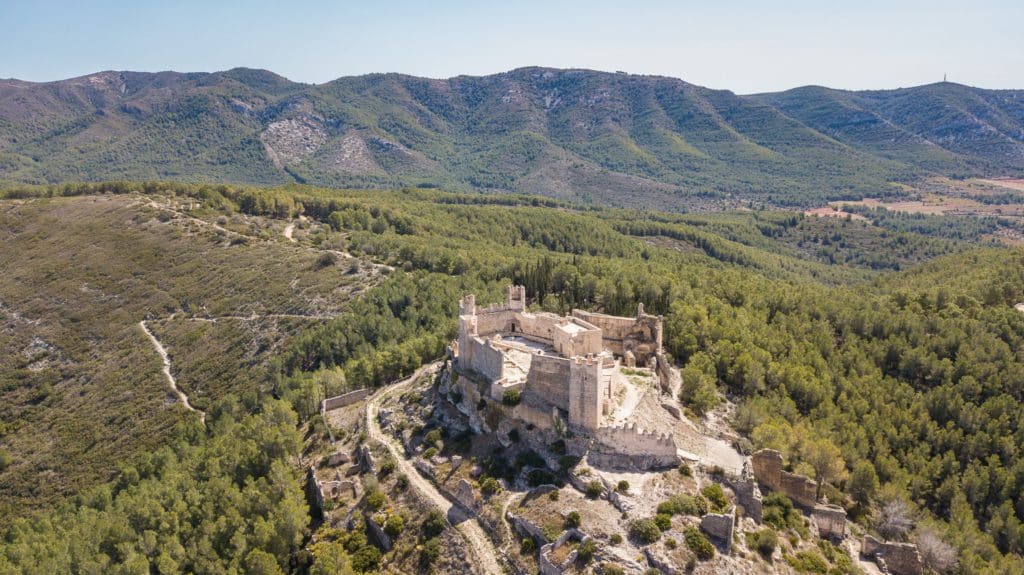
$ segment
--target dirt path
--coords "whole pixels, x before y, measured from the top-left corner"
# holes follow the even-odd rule
[[[295,225],[294,223],[290,223],[286,225],[283,231],[283,236],[293,243],[296,241],[293,236]]]
[[[205,412],[196,409],[191,405],[187,396],[177,385],[176,380],[171,373],[170,368],[170,360],[167,351],[161,343],[149,329],[145,320],[139,322],[139,325],[145,334],[149,339],[160,356],[163,364],[162,370],[170,386],[185,407],[189,410],[198,413],[201,421],[205,424]]]
[[[410,485],[423,496],[425,500],[445,513],[448,520],[468,543],[475,560],[474,564],[481,573],[498,575],[505,573],[498,558],[501,553],[496,548],[481,527],[477,520],[443,496],[432,483],[422,476],[404,456],[402,448],[396,443],[395,439],[384,432],[379,426],[377,416],[380,404],[386,399],[412,385],[424,373],[438,364],[429,364],[420,368],[409,378],[379,391],[368,399],[366,405],[366,424],[369,436],[385,445],[402,473],[409,477]]]

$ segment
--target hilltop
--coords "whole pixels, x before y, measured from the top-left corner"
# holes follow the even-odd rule
[[[117,179],[154,179],[265,184],[304,183],[330,186],[384,188],[400,186],[440,187],[449,190],[536,194],[590,204],[669,209],[710,209],[745,205],[810,206],[834,200],[891,197],[906,193],[896,182],[912,183],[931,177],[1024,176],[1024,91],[979,89],[947,82],[898,90],[856,92],[808,86],[778,93],[743,96],[695,85],[673,78],[578,70],[525,68],[495,75],[434,80],[390,73],[345,77],[319,85],[299,84],[265,70],[237,69],[214,73],[105,72],[46,84],[0,79],[0,182],[39,184]]]

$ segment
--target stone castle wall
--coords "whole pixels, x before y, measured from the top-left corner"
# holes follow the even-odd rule
[[[787,472],[783,470],[783,460],[780,452],[770,449],[762,449],[752,455],[751,462],[755,477],[761,484],[772,490],[783,494],[792,499],[794,503],[805,509],[813,509],[817,503],[816,498],[817,486],[815,482],[808,477]]]
[[[321,412],[329,411],[353,404],[366,398],[370,393],[371,389],[364,388],[326,399],[322,401]]]
[[[466,346],[460,345],[460,361],[464,352],[469,360],[469,367],[493,382],[503,379],[504,353],[492,346],[488,340],[481,341],[477,338],[466,338]]]
[[[525,393],[533,395],[538,399],[542,400],[565,411],[569,411],[569,387],[567,383],[570,378],[570,368],[571,360],[566,358],[542,355],[536,355],[531,358],[530,371],[527,377],[526,389]]]
[[[679,460],[676,445],[671,435],[643,431],[633,424],[622,427],[602,427],[597,430],[591,456],[594,462],[617,466],[625,466],[643,468],[676,466]]]
[[[627,318],[577,310],[573,310],[573,316],[593,325],[601,330],[604,347],[608,348],[616,355],[625,356],[626,352],[632,352],[636,359],[638,365],[646,365],[662,348],[663,343],[662,328],[662,318],[644,313],[641,305],[636,318]]]
[[[920,575],[923,571],[923,563],[916,545],[907,543],[883,542],[867,534],[863,541],[861,553],[865,556],[876,560],[885,571],[894,575]]]

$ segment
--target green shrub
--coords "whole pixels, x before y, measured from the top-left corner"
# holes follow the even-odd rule
[[[423,459],[430,459],[437,455],[438,451],[436,447],[430,447],[423,452]]]
[[[419,562],[422,567],[428,567],[436,561],[440,557],[442,549],[440,541],[437,539],[429,539],[420,546]]]
[[[408,488],[409,483],[409,479],[406,474],[402,473],[396,477],[396,487],[400,490],[404,490]]]
[[[629,482],[625,480],[622,480],[617,483],[616,490],[617,492],[622,493],[628,492],[630,486]]]
[[[829,571],[829,566],[826,560],[817,551],[802,551],[792,555],[787,555],[785,558],[786,562],[797,571],[801,573],[815,573],[825,575]]]
[[[706,537],[695,527],[689,526],[684,529],[684,539],[687,546],[696,556],[700,560],[704,561],[709,560],[714,557],[714,547]]]
[[[560,491],[556,489],[548,493],[548,496],[551,501],[558,501],[560,496]]]
[[[629,536],[633,539],[643,544],[648,544],[656,542],[661,536],[661,530],[653,519],[639,519],[631,522],[629,526]]]
[[[622,543],[623,539],[622,535],[618,533],[615,533],[610,536],[610,543],[614,545],[617,545]]]
[[[527,537],[521,541],[520,550],[520,554],[524,555],[528,555],[533,553],[537,549],[536,541],[531,537]]]
[[[597,549],[597,545],[594,539],[587,539],[580,544],[577,548],[577,561],[582,564],[587,564],[592,560]]]
[[[624,569],[620,566],[616,564],[610,563],[604,563],[601,568],[602,575],[624,575]]]
[[[398,515],[392,515],[387,518],[384,527],[384,531],[393,539],[398,537],[404,529],[404,521],[402,517]]]
[[[778,539],[774,530],[766,527],[757,532],[750,533],[747,537],[748,546],[759,553],[766,558],[771,557],[778,545]]]
[[[486,496],[492,495],[500,491],[500,485],[496,479],[492,477],[486,477],[481,480],[480,485],[481,492]]]
[[[683,494],[678,494],[671,497],[658,505],[657,510],[658,514],[702,516],[708,512],[708,502],[703,496],[694,496]]]
[[[365,501],[367,508],[373,511],[376,511],[382,508],[386,499],[384,493],[378,490],[374,490],[366,495]]]
[[[792,501],[787,496],[774,492],[763,498],[763,522],[768,525],[778,530],[794,529],[804,535],[807,531],[804,523],[802,514],[794,508]]]
[[[692,477],[692,470],[687,463],[681,463],[678,469],[680,474],[686,477]]]
[[[729,504],[729,501],[721,486],[717,482],[704,487],[701,491],[701,493],[712,505],[716,511],[721,512],[728,508]]]
[[[667,549],[672,550],[676,549],[678,544],[676,540],[672,538],[668,538],[665,542],[665,546]]]
[[[596,499],[600,497],[604,492],[604,488],[601,482],[597,480],[591,480],[586,484],[585,493],[586,497],[592,499]]]
[[[379,477],[385,477],[394,471],[395,467],[394,461],[388,460],[381,464],[379,471]]]
[[[505,391],[502,396],[502,403],[509,406],[513,406],[519,404],[521,400],[521,395],[519,390],[511,389]]]
[[[429,539],[438,536],[447,526],[447,522],[444,513],[437,509],[433,509],[428,512],[426,517],[421,525],[421,531],[425,537]]]
[[[658,527],[660,531],[664,532],[670,530],[672,527],[672,522],[671,515],[659,513],[654,518],[654,522]]]
[[[441,443],[442,437],[442,433],[441,429],[434,429],[427,433],[424,437],[423,442],[428,445],[437,446]]]
[[[564,524],[566,528],[577,528],[580,526],[581,518],[580,514],[576,511],[572,511],[566,515]]]

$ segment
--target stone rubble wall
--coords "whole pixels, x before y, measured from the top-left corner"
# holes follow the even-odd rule
[[[812,523],[817,526],[819,538],[825,539],[842,540],[845,536],[847,515],[845,510],[840,506],[828,504],[818,504],[813,509],[811,513]]]
[[[805,476],[787,472],[783,470],[783,461],[780,451],[769,449],[763,449],[753,454],[751,459],[754,475],[761,484],[772,490],[783,494],[790,498],[797,505],[808,510],[813,509],[817,503],[816,499],[817,485],[813,480]]]
[[[724,553],[728,553],[732,546],[733,535],[735,519],[735,508],[731,508],[728,512],[723,514],[711,513],[706,514],[701,518],[700,525],[700,529],[710,536]]]
[[[369,528],[371,533],[376,541],[380,544],[384,552],[389,552],[392,548],[392,543],[391,539],[383,529],[370,514],[366,514],[365,519],[366,523]]]
[[[743,509],[743,515],[752,519],[759,524],[763,521],[763,508],[762,495],[755,479],[748,474],[745,466],[744,474],[737,478],[726,477],[724,481],[732,490],[736,496],[737,502]]]
[[[321,408],[322,413],[350,405],[363,400],[371,393],[371,389],[365,388],[363,389],[355,390],[344,394],[326,399],[322,401]]]
[[[540,575],[560,575],[565,572],[567,568],[575,562],[576,556],[575,550],[569,554],[563,564],[557,565],[553,563],[550,557],[551,553],[571,540],[585,540],[590,538],[574,527],[564,531],[555,542],[549,543],[543,546],[540,550],[538,564]]]
[[[924,567],[916,545],[907,543],[883,542],[867,534],[863,542],[861,551],[864,556],[872,558],[879,564],[883,571],[895,575],[922,575]]]

